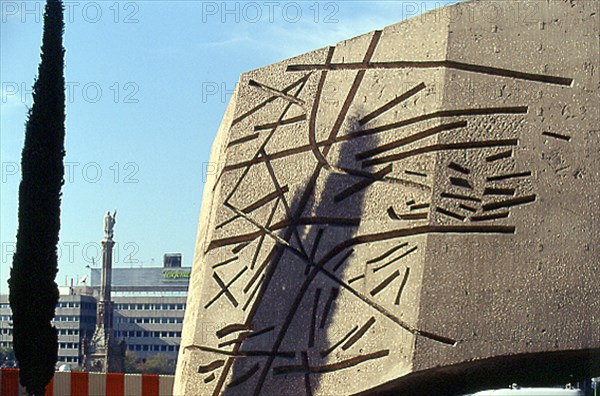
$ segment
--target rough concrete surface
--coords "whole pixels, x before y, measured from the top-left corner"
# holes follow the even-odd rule
[[[214,143],[204,194],[175,389],[177,395],[264,395],[449,394],[519,381],[532,384],[549,380],[561,383],[600,372],[599,203],[599,1],[474,1],[448,7],[337,44],[242,74]]]

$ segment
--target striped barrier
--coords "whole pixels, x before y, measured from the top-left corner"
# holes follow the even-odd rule
[[[75,372],[56,372],[53,379],[47,387],[45,396],[172,396],[174,376],[143,374],[99,373]],[[25,390],[19,383],[18,379],[19,369],[0,369],[0,396],[27,396]]]

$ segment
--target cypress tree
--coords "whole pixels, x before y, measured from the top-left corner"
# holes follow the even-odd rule
[[[17,241],[9,283],[10,303],[13,314],[13,331],[14,351],[20,367],[20,381],[30,395],[43,395],[46,386],[53,377],[58,353],[57,330],[51,323],[59,296],[58,289],[55,279],[58,269],[57,247],[60,227],[60,204],[64,173],[65,106],[64,51],[62,40],[64,28],[62,0],[47,0],[44,15],[44,28],[38,77],[33,85],[33,106],[29,111],[25,129],[25,138],[21,162],[22,177],[19,188],[19,201]]]

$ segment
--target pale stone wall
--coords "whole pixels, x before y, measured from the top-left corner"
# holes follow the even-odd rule
[[[510,378],[526,375],[541,380],[557,372],[554,380],[589,374],[600,351],[600,307],[597,277],[600,256],[598,250],[599,94],[598,1],[484,1],[459,4],[241,75],[211,153],[211,174],[204,192],[193,274],[178,365],[175,395],[344,395],[362,392],[400,392],[419,394],[447,386],[450,393],[480,384],[510,383]],[[505,372],[494,368],[542,356],[538,371]]]

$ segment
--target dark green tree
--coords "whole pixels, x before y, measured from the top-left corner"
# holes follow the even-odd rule
[[[56,328],[51,324],[59,295],[55,279],[58,270],[57,249],[60,226],[60,204],[64,173],[65,106],[64,51],[62,40],[64,25],[62,0],[47,0],[44,17],[44,28],[38,77],[33,85],[33,105],[29,112],[25,130],[25,139],[21,163],[22,178],[19,189],[19,202],[17,243],[9,280],[10,302],[13,314],[13,329],[14,351],[20,367],[20,381],[30,395],[43,395],[46,386],[53,377],[58,349]]]

